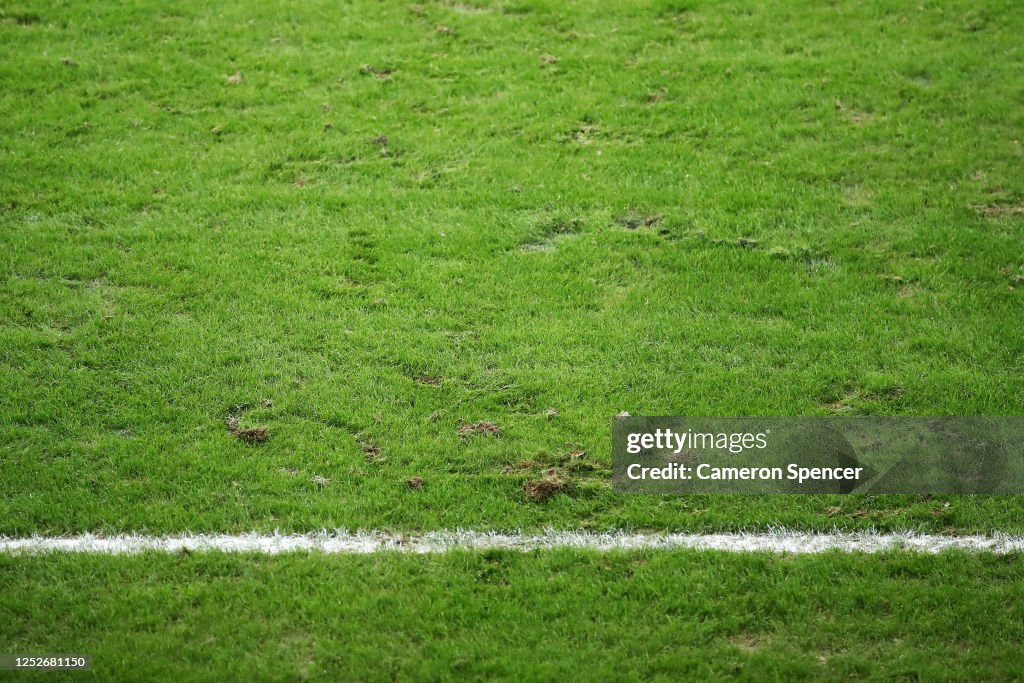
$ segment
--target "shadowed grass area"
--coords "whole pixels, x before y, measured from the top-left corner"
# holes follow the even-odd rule
[[[0,322],[0,533],[346,528],[741,528],[767,525],[1021,530],[1014,498],[852,500],[615,497],[608,486],[611,415],[908,414],[1013,414],[1022,406],[1021,239],[1024,14],[1013,2],[955,2],[908,7],[879,3],[599,3],[517,1],[489,3],[248,3],[10,4],[0,11]],[[530,503],[522,488],[552,468],[571,485],[545,503]],[[458,431],[481,420],[496,424],[501,434]]]
[[[1020,643],[1024,614],[1019,596],[1024,567],[1017,556],[829,555],[797,557],[684,552],[610,553],[555,551],[540,553],[490,552],[421,557],[395,554],[337,557],[316,554],[240,557],[213,553],[119,557],[0,557],[0,616],[4,625],[4,650],[22,652],[74,652],[94,655],[92,676],[76,671],[67,679],[154,680],[184,675],[186,680],[411,680],[463,679],[544,680],[565,676],[578,680],[720,679],[724,678],[841,680],[852,678],[935,680],[1011,680],[1024,665]]]

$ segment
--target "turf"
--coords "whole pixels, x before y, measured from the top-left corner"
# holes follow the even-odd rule
[[[706,2],[699,0],[369,2],[70,2],[3,0],[0,20],[0,534],[355,529],[590,529],[913,528],[951,533],[1024,530],[1018,497],[623,496],[610,491],[611,415],[1009,415],[1024,405],[1023,257],[1024,12],[1016,2]],[[1021,558],[974,555],[777,557],[687,552],[460,553],[431,557],[0,556],[0,649],[94,653],[96,680],[503,679],[1013,679],[1022,668]],[[547,501],[531,500],[524,485],[548,477],[565,484]]]
[[[0,359],[0,533],[348,528],[710,528],[861,526],[1024,530],[1016,498],[960,498],[950,507],[923,499],[629,498],[609,491],[610,417],[615,414],[1013,414],[1024,403],[1021,240],[1024,11],[1014,2],[855,3],[509,2],[218,3],[5,3],[0,10]],[[571,486],[544,504],[529,502],[522,486],[550,471]],[[267,441],[248,444],[225,427],[268,429]],[[458,434],[480,420],[498,425],[501,434]]]
[[[306,555],[249,558],[212,553],[187,556],[75,557],[0,558],[6,588],[0,595],[0,617],[8,650],[76,652],[94,655],[92,674],[68,673],[67,680],[498,680],[850,680],[1014,680],[1024,665],[1021,588],[1024,568],[1018,557],[976,556],[840,555],[792,557],[676,552],[598,554],[557,550],[543,553],[487,552],[428,557],[391,554],[357,557]],[[32,675],[19,672],[16,680],[33,680]]]

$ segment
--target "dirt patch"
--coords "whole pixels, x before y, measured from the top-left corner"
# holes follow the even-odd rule
[[[264,427],[252,427],[250,428],[242,428],[231,431],[234,437],[247,443],[261,443],[269,440],[269,430]]]
[[[566,489],[566,483],[556,478],[550,477],[544,479],[532,480],[525,483],[523,488],[528,500],[535,502],[541,502],[549,499]]]
[[[822,404],[832,412],[841,414],[854,412],[859,410],[862,404],[870,402],[896,399],[906,394],[906,388],[902,386],[894,386],[878,391],[866,391],[857,389],[848,391],[837,400]]]
[[[847,510],[840,506],[832,506],[824,508],[823,512],[829,517],[838,516],[845,516],[853,518],[859,518],[871,516],[871,512],[865,508],[860,508],[852,510]]]
[[[479,434],[492,435],[496,436],[501,434],[501,428],[496,424],[486,421],[477,421],[479,422],[459,426],[456,433],[461,437],[465,438],[474,434]]]
[[[381,460],[381,448],[376,444],[368,443],[362,445],[361,449],[365,457],[368,462],[375,462]]]
[[[394,69],[387,67],[377,67],[367,64],[365,64],[360,67],[360,73],[366,75],[370,75],[379,80],[388,80],[394,72]]]
[[[243,74],[239,71],[233,74],[226,77],[226,81],[228,84],[235,85],[242,83],[244,79]]]
[[[539,241],[524,244],[520,246],[520,250],[526,252],[534,252],[549,253],[556,250],[556,246],[549,241]]]
[[[652,227],[662,220],[662,216],[658,214],[635,211],[629,211],[616,216],[615,220],[618,224],[628,229],[637,229],[643,227]]]
[[[240,403],[234,405],[228,410],[228,414],[224,421],[226,428],[231,435],[238,439],[247,443],[261,443],[267,441],[270,435],[268,428],[262,426],[243,428],[241,424],[241,420],[245,413],[253,406],[249,403]],[[260,403],[264,407],[268,407],[267,398]]]
[[[572,133],[572,140],[581,145],[589,145],[593,143],[595,138],[600,132],[600,126],[593,124],[583,124]]]
[[[841,112],[848,116],[849,120],[856,124],[863,124],[869,122],[873,116],[868,112],[847,107],[842,101],[837,99],[835,102],[835,107],[836,111]]]
[[[1014,290],[1024,284],[1024,274],[1014,272],[1014,269],[1010,267],[1002,267],[999,272],[1007,278],[1010,290]]]
[[[331,480],[325,477],[318,475],[314,475],[311,479],[312,483],[319,489],[323,489],[331,483]]]
[[[61,63],[65,66],[73,68],[79,66],[78,62],[70,58],[66,57],[61,59]]]
[[[435,386],[443,384],[443,377],[434,375],[420,375],[415,378],[415,381],[420,384]]]
[[[669,91],[663,87],[655,91],[649,92],[646,96],[646,102],[649,104],[654,104],[668,97]]]
[[[230,409],[228,415],[225,419],[225,426],[230,434],[234,437],[247,443],[261,443],[267,441],[270,436],[269,429],[261,426],[243,428],[241,425],[241,419],[244,413],[250,408],[250,404],[236,404]]]
[[[978,205],[971,207],[981,215],[988,218],[1001,218],[1017,216],[1024,216],[1024,202],[1016,203],[996,203],[985,205]]]
[[[422,477],[412,477],[406,481],[407,487],[413,490],[421,490],[424,483]]]
[[[766,637],[755,634],[745,633],[729,638],[729,642],[745,654],[751,654],[759,651],[771,643]]]

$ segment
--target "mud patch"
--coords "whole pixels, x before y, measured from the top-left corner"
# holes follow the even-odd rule
[[[565,482],[555,477],[546,477],[548,478],[527,481],[524,485],[523,489],[527,499],[533,502],[543,502],[566,490],[567,486]]]
[[[377,444],[371,443],[365,443],[360,446],[365,458],[369,462],[378,462],[382,460],[381,449]]]
[[[234,437],[247,443],[261,443],[267,441],[270,435],[268,429],[264,427],[252,427],[250,428],[243,428],[237,429],[231,432]]]

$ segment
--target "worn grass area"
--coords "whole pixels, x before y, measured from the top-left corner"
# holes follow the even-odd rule
[[[307,530],[311,528],[575,528],[916,527],[938,530],[1024,529],[1014,498],[832,500],[823,498],[626,498],[609,491],[610,417],[615,414],[1013,414],[1024,404],[1022,298],[1024,14],[1015,2],[882,3],[510,2],[197,3],[3,3],[0,21],[0,532]],[[528,480],[560,481],[552,495]]]
[[[387,554],[368,557],[328,557],[316,554],[249,558],[212,553],[172,556],[0,558],[0,614],[6,649],[21,652],[70,651],[94,655],[92,680],[387,680],[706,680],[738,677],[751,680],[850,680],[1012,680],[1024,666],[1024,603],[1019,599],[1024,567],[1018,557],[948,554],[931,557],[901,555],[788,557],[679,552],[597,554],[556,550],[544,553],[487,552],[428,557]],[[67,679],[91,678],[77,671]]]

